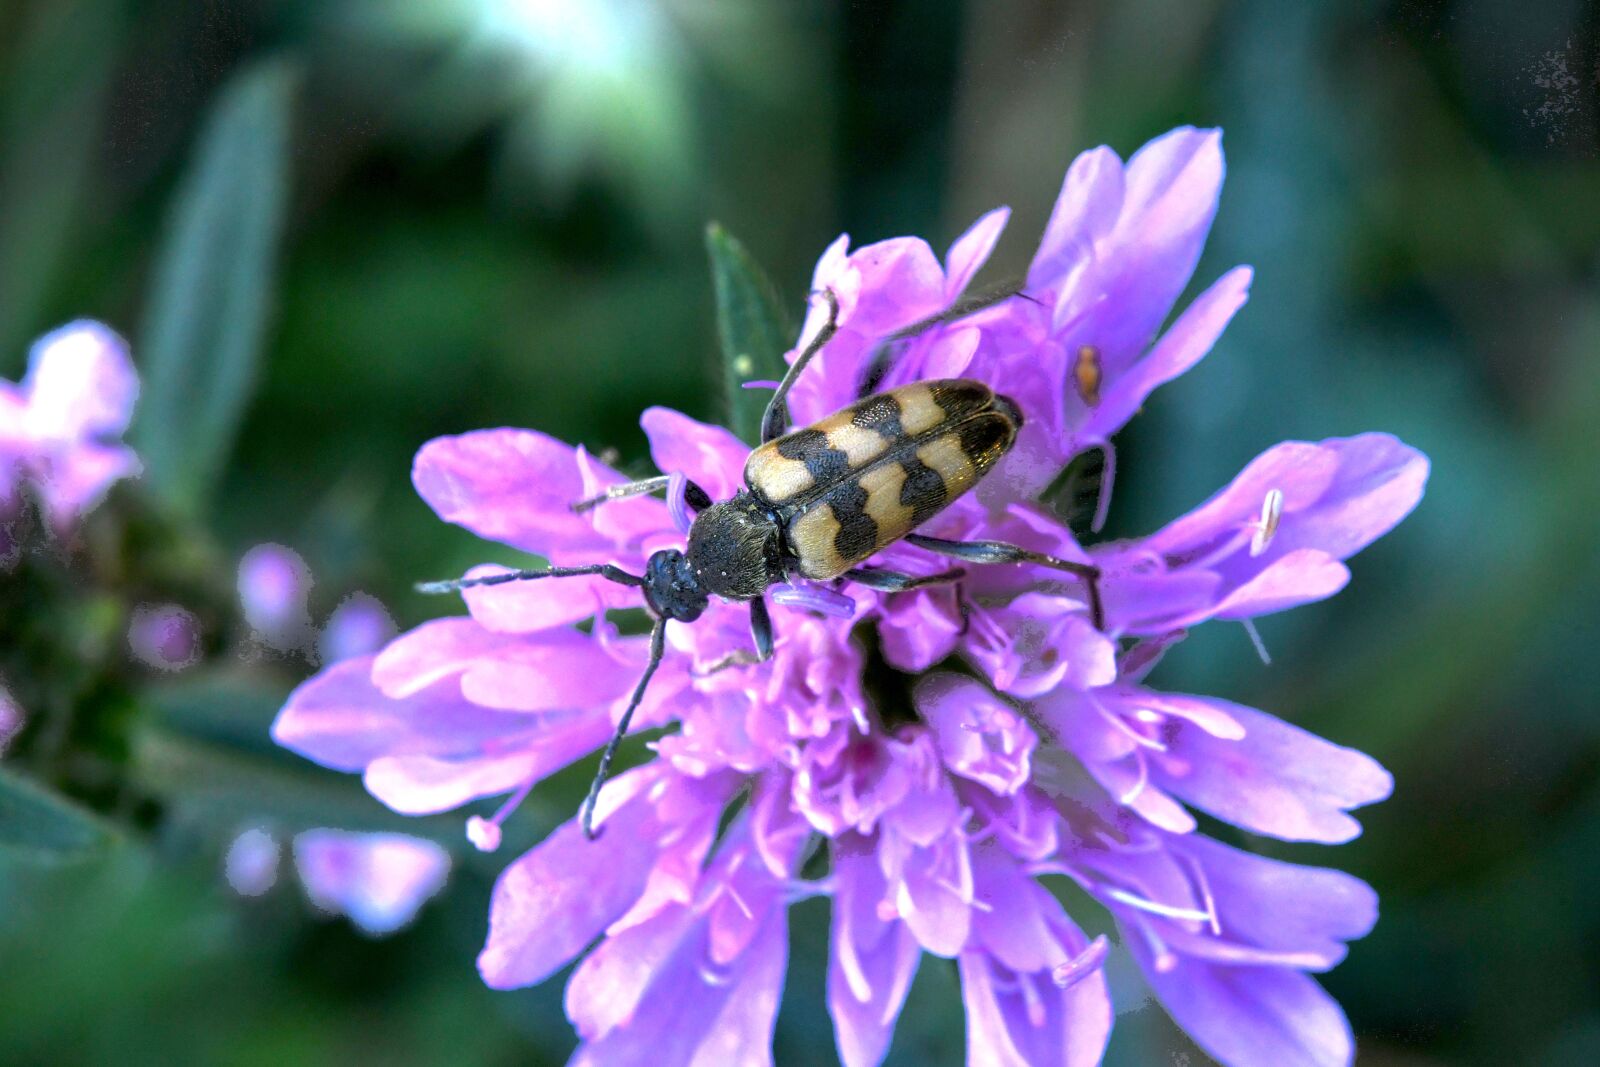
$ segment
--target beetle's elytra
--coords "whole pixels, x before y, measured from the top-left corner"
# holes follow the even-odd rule
[[[1015,404],[978,381],[954,379],[911,384],[861,400],[812,426],[789,433],[754,450],[746,462],[744,475],[750,496],[767,511],[783,535],[780,555],[793,573],[812,580],[830,580],[913,531],[974,486],[1012,446],[1023,419]],[[712,593],[747,600],[749,588],[722,590],[709,560],[697,558],[697,540],[691,532],[689,557]],[[718,521],[718,507],[733,507],[732,502],[705,511],[696,525]]]
[[[608,563],[521,571],[420,585],[427,593],[550,577],[594,575],[640,589],[654,618],[650,659],[602,759],[579,818],[583,829],[592,838],[592,809],[615,752],[664,653],[666,621],[693,622],[708,608],[711,596],[749,603],[753,650],[727,654],[711,670],[766,661],[775,638],[764,598],[774,585],[790,586],[771,595],[786,605],[850,615],[855,604],[846,595],[825,586],[793,587],[795,578],[818,583],[842,580],[891,593],[961,579],[962,569],[917,576],[855,565],[901,539],[937,554],[973,563],[1030,563],[1049,567],[1085,581],[1091,619],[1102,626],[1096,567],[996,541],[959,542],[924,536],[913,532],[977,484],[1013,446],[1024,419],[1016,404],[977,380],[953,379],[919,382],[867,396],[807,428],[787,433],[786,398],[796,379],[836,331],[839,307],[834,293],[824,289],[830,316],[778,385],[762,419],[762,442],[745,461],[745,489],[720,504],[678,474],[612,486],[598,498],[573,503],[578,512],[624,497],[667,490],[674,515],[685,517],[686,550],[662,549],[651,555],[641,576]],[[929,326],[952,318],[934,316]]]

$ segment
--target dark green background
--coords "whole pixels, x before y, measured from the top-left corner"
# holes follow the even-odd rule
[[[1125,154],[1177,123],[1224,126],[1229,175],[1199,283],[1242,261],[1258,269],[1250,302],[1203,366],[1161,392],[1124,438],[1111,535],[1148,530],[1204,497],[1271,442],[1389,429],[1432,456],[1429,496],[1407,524],[1356,561],[1354,585],[1336,600],[1261,624],[1276,663],[1260,666],[1238,627],[1209,627],[1172,655],[1156,681],[1249,701],[1381,759],[1397,776],[1395,797],[1365,814],[1366,836],[1338,850],[1260,844],[1274,854],[1353,869],[1381,892],[1380,926],[1326,982],[1351,1014],[1366,1065],[1600,1063],[1600,552],[1600,114],[1600,15],[1592,4],[1554,0],[776,4],[586,2],[654,33],[631,52],[575,48],[564,73],[590,111],[573,120],[511,39],[472,48],[460,31],[488,0],[116,3],[111,0],[8,0],[0,5],[0,371],[15,378],[31,336],[85,313],[139,337],[155,251],[203,113],[236,69],[267,56],[299,65],[291,196],[262,374],[209,522],[218,576],[252,543],[277,540],[300,549],[319,576],[318,612],[358,585],[384,597],[407,626],[441,610],[407,588],[500,553],[435,520],[409,488],[410,455],[429,436],[490,425],[531,426],[644,463],[637,412],[655,402],[716,419],[722,402],[703,224],[719,219],[765,263],[797,318],[814,257],[842,229],[861,242],[915,232],[942,250],[979,212],[1002,202],[1016,209],[993,276],[1022,269],[1074,153],[1105,142]],[[472,969],[496,867],[570,810],[583,774],[561,778],[522,810],[500,858],[468,855],[455,816],[416,824],[462,858],[450,887],[405,934],[374,942],[311,914],[291,884],[256,902],[236,901],[218,881],[219,850],[241,824],[399,826],[354,784],[269,751],[264,724],[300,669],[286,662],[236,671],[206,690],[141,698],[129,769],[148,802],[132,816],[146,831],[107,860],[47,869],[0,864],[0,1060],[16,1063],[560,1063],[572,1045],[558,983],[509,995],[484,990]],[[777,1036],[780,1063],[830,1062],[833,1040],[821,1001],[827,911],[816,901],[796,909],[790,982]],[[958,1063],[962,1040],[953,965],[926,960],[890,1061]],[[1116,969],[1120,1015],[1109,1059],[1118,1064],[1206,1062]]]

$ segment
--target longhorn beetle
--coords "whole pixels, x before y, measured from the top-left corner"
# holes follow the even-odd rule
[[[667,621],[694,622],[714,597],[749,603],[753,647],[726,656],[708,670],[766,661],[772,655],[774,635],[765,599],[770,589],[774,602],[848,616],[855,605],[848,597],[828,587],[796,588],[790,579],[847,580],[868,588],[894,592],[958,580],[965,572],[960,567],[922,577],[855,565],[900,539],[937,554],[972,563],[1034,563],[1084,579],[1092,621],[1103,629],[1097,568],[997,541],[952,541],[913,533],[977,483],[1012,446],[1024,418],[1014,402],[975,380],[953,379],[919,382],[872,394],[875,381],[863,380],[860,400],[809,427],[789,432],[786,399],[796,379],[837,330],[838,301],[832,290],[824,290],[828,319],[779,382],[761,420],[761,444],[747,457],[744,489],[727,501],[713,503],[703,489],[675,474],[611,486],[600,496],[572,504],[577,513],[622,498],[666,490],[670,508],[687,534],[687,550],[661,549],[652,554],[641,577],[611,564],[557,567],[419,584],[420,592],[435,593],[541,578],[593,575],[640,590],[653,619],[648,663],[604,753],[579,815],[582,831],[593,839],[593,809],[613,757],[663,656]],[[949,314],[931,318],[918,327],[949,320]]]

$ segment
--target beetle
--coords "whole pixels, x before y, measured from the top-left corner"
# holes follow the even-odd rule
[[[1034,563],[1084,579],[1092,621],[1104,628],[1096,567],[996,541],[952,541],[914,533],[971,488],[1011,449],[1024,418],[1015,402],[973,379],[926,380],[875,393],[876,380],[865,380],[858,401],[808,427],[789,431],[786,398],[804,368],[838,330],[837,296],[826,288],[827,320],[780,380],[761,420],[761,443],[746,459],[743,490],[721,503],[678,474],[613,485],[600,495],[571,505],[580,513],[614,500],[665,490],[671,509],[687,528],[686,549],[660,549],[651,555],[641,576],[611,564],[553,567],[419,584],[419,592],[435,593],[542,578],[594,575],[640,590],[653,621],[648,662],[610,741],[580,811],[580,826],[590,840],[594,806],[615,753],[664,655],[666,622],[693,623],[715,598],[749,604],[753,650],[738,650],[709,667],[705,673],[768,660],[775,640],[766,600],[848,616],[855,602],[827,586],[795,587],[794,578],[820,583],[841,579],[881,591],[898,592],[960,579],[962,568],[918,576],[856,565],[898,540],[968,563]],[[945,314],[893,336],[891,342],[950,317]]]

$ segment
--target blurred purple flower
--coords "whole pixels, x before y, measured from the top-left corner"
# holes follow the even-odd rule
[[[378,599],[366,593],[356,592],[345,598],[330,616],[320,635],[319,648],[322,661],[329,664],[374,653],[395,636],[397,629],[391,615]]]
[[[224,859],[224,875],[231,888],[241,896],[252,897],[264,895],[276,884],[281,850],[276,838],[268,831],[259,827],[253,827],[238,834],[231,843]]]
[[[273,543],[263,543],[248,550],[240,560],[237,579],[238,592],[245,620],[262,642],[271,648],[286,652],[301,649],[309,642],[313,631],[307,602],[312,582],[311,572],[303,558],[291,548]]]
[[[21,732],[25,723],[25,716],[23,710],[3,684],[0,684],[0,757],[4,756],[11,743]]]
[[[119,439],[129,423],[140,386],[123,340],[102,324],[86,320],[72,323],[40,338],[31,350],[27,372],[19,385],[0,381],[0,526],[8,525],[20,506],[23,485],[31,486],[53,531],[65,533],[78,518],[94,506],[113,481],[139,473],[139,460]]]
[[[357,926],[373,936],[391,933],[410,923],[422,905],[444,887],[451,864],[449,854],[436,843],[407,835],[391,833],[362,833],[330,829],[316,829],[298,833],[293,842],[295,865],[310,901],[324,911],[348,916]]]
[[[130,623],[128,635],[130,650],[137,659],[146,665],[164,671],[179,671],[195,664],[201,655],[201,638],[198,620],[192,613],[175,604],[145,604],[135,609]]]
[[[1032,565],[973,567],[961,584],[885,595],[852,586],[853,618],[782,611],[772,660],[707,676],[703,668],[749,643],[745,610],[715,602],[695,625],[669,627],[670,652],[647,692],[634,728],[679,727],[653,744],[658,759],[615,780],[600,795],[596,842],[570,821],[505,869],[496,888],[480,971],[498,989],[541,982],[600,940],[569,983],[566,1009],[584,1040],[574,1062],[766,1062],[785,969],[786,903],[809,893],[833,897],[828,1003],[847,1067],[880,1063],[923,951],[958,960],[973,1064],[1097,1063],[1112,1023],[1103,938],[1089,939],[1037,879],[1064,875],[1106,906],[1158,997],[1203,1046],[1229,1064],[1347,1064],[1354,1050],[1342,1012],[1306,973],[1329,969],[1375,919],[1372,891],[1346,875],[1251,857],[1197,835],[1186,802],[1255,832],[1293,840],[1344,841],[1360,831],[1347,809],[1387,796],[1390,777],[1375,763],[1248,707],[1148,689],[1143,679],[1184,629],[1213,618],[1244,620],[1331,595],[1349,578],[1342,561],[1397,523],[1420,499],[1427,460],[1386,435],[1277,446],[1210,502],[1150,537],[1085,549],[1035,498],[1080,450],[1102,448],[1155,387],[1198,362],[1245,299],[1249,269],[1228,272],[1157,336],[1194,269],[1216,205],[1223,168],[1218,133],[1180,128],[1123,162],[1103,148],[1074,162],[1021,295],[902,342],[881,383],[969,375],[1015,399],[1027,418],[1017,447],[978,487],[923,528],[935,537],[1008,540],[1102,568],[1106,630],[1091,623],[1081,583]],[[497,848],[501,825],[537,782],[605,743],[642,670],[646,638],[619,635],[607,612],[640,606],[637,592],[593,578],[468,588],[466,617],[426,622],[373,656],[341,662],[296,690],[274,726],[275,739],[334,769],[363,772],[368,791],[397,811],[419,815],[508,795],[494,815],[468,820],[474,844]],[[569,505],[623,479],[587,453],[530,430],[490,430],[430,441],[412,471],[419,492],[443,519],[561,565],[610,561],[638,573],[652,550],[683,544],[664,502],[637,496],[579,515]],[[853,400],[887,337],[950,306],[985,260],[1007,220],[1004,210],[987,214],[940,259],[917,238],[827,249],[813,279],[839,300],[839,331],[790,396],[797,421],[812,421]],[[747,447],[727,431],[657,407],[642,417],[656,464],[725,499],[739,489]],[[868,631],[890,664],[911,676],[957,654],[978,677],[940,672],[869,702],[862,684]],[[912,573],[944,570],[943,563],[900,543],[873,561]],[[807,858],[826,843],[831,873],[802,878]],[[749,798],[719,841],[718,823],[738,796]]]

